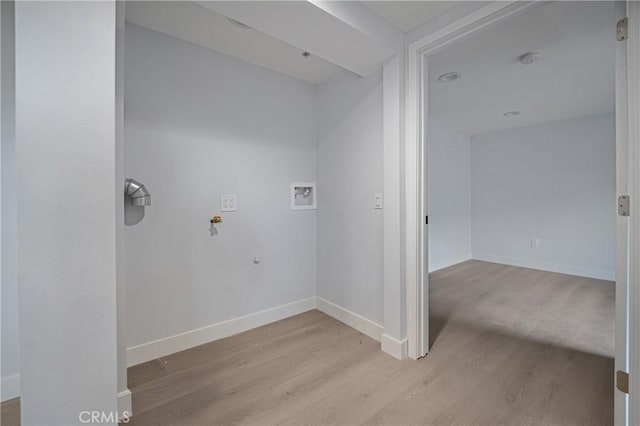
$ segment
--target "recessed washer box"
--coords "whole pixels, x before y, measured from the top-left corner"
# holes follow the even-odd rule
[[[235,194],[225,194],[220,196],[220,212],[228,212],[237,211],[237,198]]]
[[[316,183],[300,182],[298,183],[292,183],[290,195],[291,199],[291,210],[306,210],[317,209],[317,200]]]

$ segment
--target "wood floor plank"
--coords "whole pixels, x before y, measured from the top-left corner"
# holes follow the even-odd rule
[[[0,412],[0,425],[5,426],[20,426],[20,398],[14,398],[9,400],[8,400],[1,403]]]
[[[390,394],[406,391],[413,383],[420,380],[413,371],[406,367],[409,362],[402,362],[389,359],[387,365],[377,370],[364,375],[342,388],[336,389],[333,393],[306,409],[283,421],[282,424],[289,425],[342,424],[342,425],[363,423],[377,407],[388,402]]]
[[[425,375],[421,381],[406,392],[398,396],[372,416],[366,420],[365,424],[453,424],[443,418],[443,414],[451,412],[448,408],[458,401],[465,400],[464,395],[472,394],[474,389],[487,379],[489,372],[478,375],[475,366],[462,361],[453,359],[449,362],[439,364],[432,371]]]
[[[200,362],[190,369],[182,368],[173,373],[146,384],[138,388],[141,397],[133,400],[133,412],[141,413],[199,389],[210,386],[215,383],[241,375],[246,371],[256,368],[295,351],[301,347],[325,336],[323,327],[334,322],[328,321],[314,324],[275,338],[273,340],[256,345],[245,346],[242,351],[237,351],[218,357],[214,351],[207,358],[208,362]],[[307,351],[309,356],[314,356]]]
[[[214,358],[218,358],[249,349],[258,350],[260,346],[284,337],[292,333],[296,333],[305,327],[314,326],[323,326],[337,323],[337,321],[318,311],[314,311],[288,318],[238,334],[184,351],[160,358],[162,364],[169,373],[190,369],[197,365],[210,362]]]
[[[230,404],[241,404],[245,396],[257,390],[266,391],[275,380],[285,380],[322,363],[306,350],[301,348],[274,360],[240,372],[219,382],[209,383],[200,387],[195,387],[194,391],[184,394],[150,410],[136,414],[131,419],[130,425],[166,425],[189,424],[210,424],[207,420],[219,409]]]
[[[127,376],[128,388],[131,390],[165,376],[169,374],[167,370],[160,361],[159,359],[153,359],[153,360],[128,368],[128,378]]]
[[[374,369],[376,357],[371,357],[371,352],[375,346],[380,346],[375,342],[369,341],[362,344],[360,348],[350,348],[348,354],[326,360],[320,365],[286,381],[280,380],[266,392],[255,392],[250,395],[246,395],[242,404],[226,406],[219,410],[210,417],[211,424],[252,424],[256,425],[273,424],[280,424],[287,418],[310,407],[317,401],[334,392],[340,381],[346,383],[360,376],[355,371],[363,372]]]
[[[609,282],[477,261],[469,261],[430,274],[430,353],[419,361],[399,361],[381,352],[379,343],[316,310],[133,367],[128,370],[134,415],[129,424],[135,426],[162,426],[314,424],[340,425],[353,424],[384,425],[608,425],[613,423],[613,350],[615,285]],[[2,425],[19,426],[19,399],[2,402]]]

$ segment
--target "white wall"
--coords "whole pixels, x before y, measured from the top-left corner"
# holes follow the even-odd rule
[[[401,356],[405,356],[407,346],[405,337],[405,318],[404,311],[406,300],[404,288],[404,269],[402,251],[404,223],[403,218],[402,194],[404,189],[401,171],[403,166],[401,149],[404,133],[404,65],[404,55],[400,53],[383,65],[383,176],[384,200],[383,223],[383,275],[384,334],[381,339],[382,350],[387,351],[387,343],[392,339],[401,344]]]
[[[117,346],[116,337],[115,218],[115,1],[95,2],[17,2],[16,7],[16,121],[18,201],[18,278],[20,283],[21,421],[23,425],[78,425],[81,410],[100,410],[108,413],[116,410]]]
[[[126,265],[128,346],[138,345],[316,295],[316,211],[290,211],[290,182],[316,180],[316,103],[314,86],[141,27],[127,24],[125,70],[125,173],[147,185],[152,195],[152,203],[141,222],[126,229]],[[209,236],[209,218],[219,212],[220,194],[237,194],[238,212],[224,213],[217,237]],[[260,264],[253,264],[254,255],[260,256]]]
[[[429,145],[428,158],[428,166],[429,204],[428,208],[429,220],[429,272],[459,263],[471,258],[471,152],[470,137],[452,130],[435,119],[430,120],[427,140]]]
[[[318,86],[318,237],[318,296],[380,325],[383,321],[383,210],[374,210],[374,192],[383,192],[383,115],[382,74],[378,72],[366,78],[362,78],[346,73]]]
[[[540,269],[613,280],[615,268],[615,230],[616,208],[615,181],[615,130],[613,113],[511,130],[471,137],[472,162],[472,250],[474,258]],[[531,237],[541,240],[538,248],[531,248]]]
[[[120,413],[127,412],[131,413],[131,396],[128,390],[127,369],[126,291],[126,279],[125,262],[126,258],[125,245],[124,197],[117,193],[116,200],[116,286],[117,300],[117,319],[118,327],[117,331],[118,347],[118,409]],[[115,184],[117,189],[123,189],[125,180],[124,165],[124,87],[125,31],[125,20],[126,2],[120,1],[116,3],[116,128],[116,180]]]
[[[317,230],[318,295],[379,324],[385,321],[385,333],[399,341],[404,337],[404,267],[401,248],[394,256],[387,256],[387,288],[383,289],[383,259],[384,245],[382,217],[386,215],[388,223],[386,239],[400,247],[404,245],[403,207],[404,173],[402,146],[394,141],[402,138],[404,97],[404,58],[400,54],[397,72],[389,72],[389,76],[400,81],[399,87],[394,88],[392,83],[383,100],[381,76],[379,72],[365,79],[347,75],[338,77],[317,87],[318,101],[318,187],[320,199]],[[489,2],[473,3],[468,2],[455,7],[436,20],[413,31],[410,37],[403,37],[407,43],[436,30]],[[387,185],[384,189],[395,207],[392,212],[386,199],[384,210],[373,211],[373,192],[383,192],[383,178]],[[387,150],[399,160],[397,165],[387,159],[387,167],[383,171],[383,138],[388,141]],[[388,138],[382,134],[383,111],[394,112],[387,115]],[[349,190],[334,173],[353,182]],[[400,185],[400,193],[388,191]],[[346,238],[346,232],[352,233],[352,238]],[[386,179],[383,173],[389,172]],[[153,207],[147,211],[151,214]]]
[[[14,2],[4,0],[0,5],[2,19],[1,30],[1,81],[0,91],[2,95],[1,116],[1,169],[2,173],[1,202],[2,255],[1,268],[1,352],[1,385],[0,394],[2,401],[19,396],[19,339],[17,279],[17,231],[15,125],[15,99],[14,15]]]

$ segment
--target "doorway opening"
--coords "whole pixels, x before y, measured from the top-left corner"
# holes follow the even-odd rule
[[[430,290],[433,297],[457,288],[454,295],[431,301],[431,317],[457,313],[472,320],[477,316],[490,320],[493,326],[508,325],[509,329],[541,341],[553,342],[578,350],[613,358],[615,296],[616,210],[611,202],[616,195],[615,148],[615,39],[610,34],[616,23],[613,3],[576,3],[556,2],[531,9],[428,57],[429,116],[425,154],[427,169],[425,196],[429,203],[428,268],[433,278],[454,272],[452,266],[464,264],[473,283],[454,273],[460,279],[432,279]],[[487,300],[486,313],[473,310]],[[538,275],[536,270],[556,273]],[[431,333],[432,343],[438,337]]]
[[[490,356],[491,336],[502,324],[526,334],[535,321],[518,310],[522,305],[533,306],[546,285],[554,302],[546,306],[550,312],[528,311],[539,316],[538,326],[553,317],[564,318],[580,309],[570,304],[556,310],[548,308],[562,298],[552,282],[579,276],[574,294],[603,292],[591,300],[591,312],[600,324],[588,327],[589,319],[576,317],[574,325],[591,334],[597,327],[602,333],[587,348],[576,333],[562,337],[562,331],[554,323],[533,341],[544,344],[561,341],[569,351],[603,357],[602,380],[612,387],[607,392],[609,422],[623,418],[626,396],[616,393],[613,408],[614,352],[617,367],[627,359],[621,355],[626,324],[621,325],[620,298],[626,298],[626,255],[618,256],[629,223],[616,218],[615,196],[626,188],[627,165],[620,166],[621,152],[627,149],[621,136],[628,128],[620,117],[626,117],[626,86],[618,74],[623,56],[613,30],[626,5],[555,2],[542,5],[519,4],[493,5],[409,47],[407,118],[407,326],[410,356],[417,359],[429,352],[431,342],[466,342],[441,332],[449,319],[457,315],[489,326],[476,342],[486,349],[477,357]],[[608,42],[607,59],[600,57],[599,68],[580,63]],[[492,288],[466,294],[463,280],[476,285],[485,276]],[[577,66],[578,71],[564,75],[552,72],[554,57],[563,67]],[[575,18],[575,25],[586,31],[571,44],[571,22]],[[448,303],[461,309],[447,311],[447,303],[464,294],[468,305]],[[556,26],[553,20],[569,7],[571,18]],[[452,186],[434,190],[434,173]],[[572,209],[568,226],[558,221],[564,208]],[[580,10],[590,6],[610,9],[591,15]],[[540,20],[535,33],[526,35],[527,27],[538,16]],[[531,298],[523,296],[539,282],[544,283]],[[606,85],[587,84],[601,73]],[[513,280],[522,282],[520,289],[499,284]],[[595,220],[601,224],[582,231],[575,230]],[[527,153],[527,143],[537,140],[542,144]],[[602,152],[595,147],[584,148],[590,139],[597,140]],[[578,59],[571,56],[586,47],[588,54]],[[579,82],[589,87],[569,95]],[[596,20],[603,19],[603,33],[598,35]],[[588,188],[566,187],[571,184],[593,183]],[[499,32],[513,25],[516,30],[510,35]],[[510,305],[522,295],[519,306],[513,311]],[[518,70],[523,78],[522,84],[514,84]],[[458,323],[458,331],[463,334],[470,331]],[[417,162],[413,183],[411,161]],[[587,133],[570,135],[570,128]],[[524,232],[527,236],[521,248],[519,239]],[[499,368],[508,365],[494,358]],[[592,284],[609,283],[589,290]],[[455,268],[441,268],[467,261]],[[544,89],[553,88],[546,99]],[[484,37],[488,47],[479,46]],[[587,198],[596,208],[586,206]],[[613,336],[618,337],[614,351]]]

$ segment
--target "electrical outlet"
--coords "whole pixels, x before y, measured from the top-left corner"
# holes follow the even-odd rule
[[[228,212],[237,211],[237,199],[235,194],[231,194],[229,195],[221,195],[220,198],[220,208],[221,212]]]
[[[382,193],[375,193],[374,196],[374,208],[377,209],[382,209],[383,207],[383,197]]]

